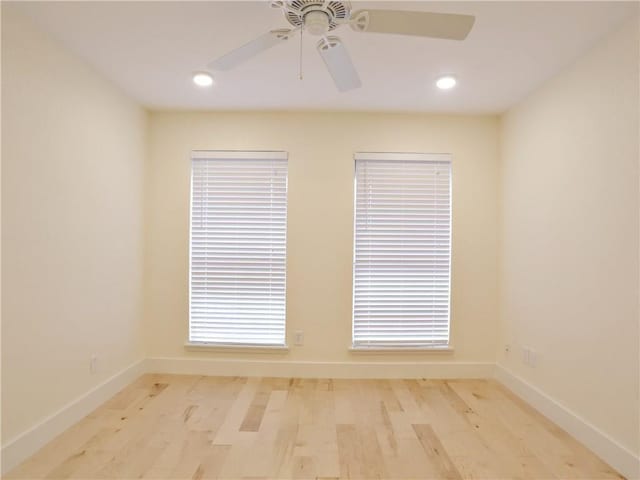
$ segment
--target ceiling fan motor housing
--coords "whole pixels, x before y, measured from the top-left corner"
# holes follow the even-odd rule
[[[351,9],[350,1],[330,0],[331,1],[322,0],[291,0],[277,2],[279,7],[283,9],[285,17],[290,24],[294,27],[304,27],[306,31],[314,35],[323,35],[349,20]]]

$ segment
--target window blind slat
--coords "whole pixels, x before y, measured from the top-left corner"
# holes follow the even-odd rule
[[[354,286],[353,315],[353,347],[412,347],[449,345],[450,291],[451,211],[451,163],[447,155],[361,153],[356,155]]]
[[[286,239],[287,197],[287,158],[285,152],[209,152],[199,151],[192,154],[190,261],[190,319],[189,338],[191,342],[198,342],[240,345],[285,345]]]

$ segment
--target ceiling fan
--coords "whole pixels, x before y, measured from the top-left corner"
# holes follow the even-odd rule
[[[272,30],[215,60],[208,65],[214,70],[228,70],[264,51],[292,37],[298,29],[320,38],[316,48],[326,65],[339,91],[344,92],[361,86],[361,81],[348,52],[339,37],[327,34],[347,23],[356,32],[406,35],[455,40],[465,40],[474,23],[475,17],[470,15],[397,10],[382,10],[372,9],[352,11],[350,2],[345,0],[273,0],[270,7],[281,9],[292,28],[278,29]]]

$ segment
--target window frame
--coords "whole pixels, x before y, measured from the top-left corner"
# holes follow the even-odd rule
[[[349,350],[353,353],[377,353],[381,352],[398,353],[425,352],[437,352],[450,353],[454,352],[453,342],[452,319],[453,315],[452,302],[453,266],[453,155],[449,153],[386,152],[356,152],[353,157],[353,218],[352,285],[351,328],[351,343]],[[397,345],[387,346],[374,344],[370,345],[356,344],[355,336],[356,274],[357,224],[357,205],[358,199],[357,194],[358,186],[357,163],[359,161],[404,161],[445,162],[449,164],[449,246],[448,279],[448,295],[447,342],[442,344],[408,345]]]
[[[281,150],[274,151],[268,150],[192,150],[189,159],[190,166],[189,211],[188,264],[188,302],[187,339],[184,344],[185,349],[189,351],[214,350],[229,351],[240,351],[248,349],[255,353],[279,353],[288,351],[287,338],[287,271],[288,257],[287,253],[288,219],[288,152]],[[192,318],[192,282],[193,276],[192,269],[193,265],[192,258],[193,213],[194,195],[193,187],[194,175],[194,159],[245,160],[282,160],[286,162],[285,194],[284,263],[284,316],[283,321],[284,333],[282,343],[253,343],[204,341],[192,340],[191,324]]]

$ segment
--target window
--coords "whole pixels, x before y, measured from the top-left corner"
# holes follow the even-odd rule
[[[193,343],[206,343],[226,345],[285,346],[286,229],[287,211],[287,155],[283,152],[211,152],[199,151],[192,153],[190,252],[190,306],[189,341]]]
[[[449,342],[449,323],[451,228],[451,164],[449,155],[360,153],[355,156],[356,171],[353,327],[353,348],[413,348],[446,347]]]

